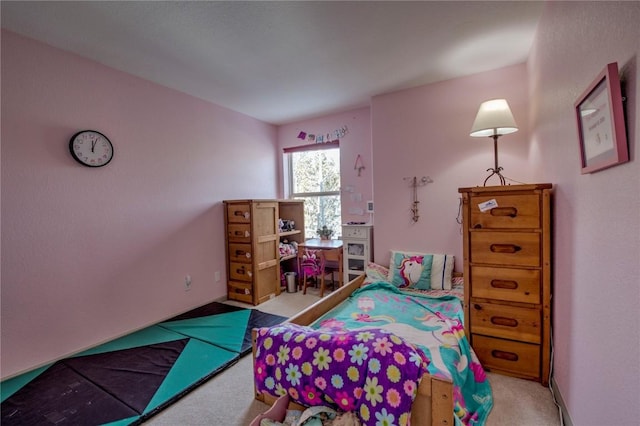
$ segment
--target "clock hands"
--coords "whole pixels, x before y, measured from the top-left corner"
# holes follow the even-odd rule
[[[92,141],[91,148],[91,152],[94,153],[94,149],[97,141],[97,139],[93,139]]]

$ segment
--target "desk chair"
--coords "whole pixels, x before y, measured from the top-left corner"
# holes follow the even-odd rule
[[[324,258],[324,271],[321,278],[321,288],[320,297],[323,297],[325,281],[325,276],[329,274],[331,275],[331,279],[334,289],[336,288],[335,283],[334,273],[338,272],[338,287],[341,287],[343,283],[343,252],[342,248],[335,248],[331,249],[323,249],[322,254]]]
[[[305,248],[298,251],[299,272],[301,276],[303,289],[303,294],[306,294],[307,284],[309,278],[314,278],[316,282],[320,281],[320,297],[324,297],[325,277],[330,274],[332,282],[335,286],[334,272],[338,272],[338,280],[339,286],[342,286],[343,275],[342,272],[342,248],[324,249],[309,249]]]

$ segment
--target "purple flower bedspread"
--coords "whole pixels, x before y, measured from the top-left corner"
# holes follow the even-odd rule
[[[483,425],[492,406],[491,390],[483,370],[467,341],[462,326],[462,307],[459,299],[449,296],[434,298],[413,294],[407,294],[387,283],[377,282],[357,290],[344,302],[321,318],[311,328],[288,324],[258,330],[254,370],[257,392],[265,392],[277,397],[288,393],[293,400],[305,406],[326,405],[345,411],[354,411],[365,425],[410,425],[410,410],[420,379],[425,372],[452,380],[454,384],[454,418],[457,424]]]
[[[259,329],[255,370],[259,390],[278,395],[288,394],[297,402],[305,406],[326,405],[335,405],[343,411],[356,411],[365,425],[386,424],[395,424],[394,419],[399,419],[401,424],[407,424],[419,380],[426,371],[426,358],[412,345],[393,334],[381,329],[358,331],[325,331],[289,324]]]

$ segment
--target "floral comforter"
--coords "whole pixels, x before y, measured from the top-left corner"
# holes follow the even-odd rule
[[[454,417],[457,424],[473,425],[484,424],[493,404],[491,390],[483,369],[469,345],[463,330],[463,310],[459,299],[451,295],[435,298],[413,293],[406,293],[385,282],[377,282],[357,290],[344,302],[317,321],[311,328],[287,324],[259,330],[256,351],[255,373],[257,390],[278,396],[288,393],[294,400],[306,406],[329,405],[344,411],[355,411],[364,425],[409,425],[411,405],[421,376],[427,370],[432,376],[448,378],[454,385]]]

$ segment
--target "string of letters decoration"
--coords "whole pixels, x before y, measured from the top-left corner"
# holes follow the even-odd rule
[[[300,139],[305,140],[311,143],[325,143],[329,142],[338,141],[348,133],[348,129],[347,125],[343,125],[343,126],[330,132],[318,134],[319,133],[311,133],[303,131],[300,131],[297,137]]]

